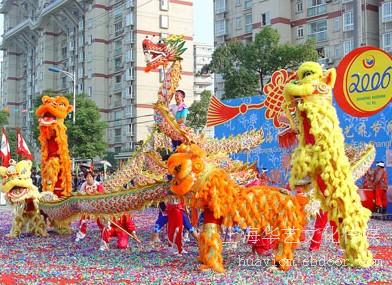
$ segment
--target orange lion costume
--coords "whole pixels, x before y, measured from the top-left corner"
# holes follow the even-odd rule
[[[39,140],[41,144],[42,186],[44,191],[49,191],[54,193],[60,197],[66,197],[71,195],[72,187],[71,162],[68,147],[67,136],[66,132],[67,128],[64,124],[64,120],[69,112],[73,111],[73,107],[65,97],[59,96],[54,97],[44,96],[42,98],[42,103],[37,110],[36,114],[39,118],[38,120],[40,133]]]
[[[199,241],[199,260],[202,264],[201,270],[210,268],[217,272],[224,272],[222,257],[222,242],[219,235],[220,225],[231,226],[237,223],[241,228],[250,227],[260,233],[269,226],[274,236],[278,241],[278,247],[274,262],[275,266],[283,270],[288,270],[291,266],[293,258],[293,249],[298,246],[302,229],[305,223],[304,205],[307,201],[288,195],[286,190],[275,187],[263,186],[250,187],[246,188],[236,184],[224,170],[211,164],[205,163],[205,153],[196,145],[188,145],[182,144],[175,153],[168,159],[168,170],[173,177],[171,190],[178,195],[190,200],[191,206],[204,210],[204,223]]]

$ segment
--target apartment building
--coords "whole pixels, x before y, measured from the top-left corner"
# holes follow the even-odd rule
[[[45,90],[54,90],[58,92],[73,92],[74,79],[78,93],[85,93],[95,101],[100,110],[102,119],[108,123],[107,136],[108,150],[116,152],[119,158],[127,158],[137,142],[148,137],[150,127],[153,123],[152,103],[156,101],[160,81],[158,72],[144,73],[145,61],[141,43],[146,36],[158,38],[174,34],[184,34],[188,49],[184,55],[181,88],[188,94],[193,94],[193,5],[192,0],[179,1],[175,0],[48,0],[31,1],[27,0],[3,0],[0,6],[0,13],[4,13],[4,31],[2,45],[4,56],[1,81],[3,85],[1,104],[10,110],[10,127],[20,127],[28,141],[32,141],[32,122],[34,114],[30,112],[34,99]],[[69,73],[48,71],[50,67],[55,67]],[[193,96],[187,96],[188,103],[193,102]]]
[[[387,1],[382,1],[379,6],[379,30],[380,34],[379,38],[380,42],[379,41],[379,46],[390,53],[392,53],[392,0],[385,0]]]
[[[259,0],[214,0],[215,18],[215,47],[230,40],[240,40],[246,42],[252,41],[257,33],[265,26],[271,26],[279,31],[281,43],[303,44],[307,39],[312,38],[316,40],[320,61],[325,67],[336,66],[344,56],[353,49],[365,45],[379,46],[390,51],[391,41],[391,23],[392,18],[391,1],[365,0]],[[217,74],[215,82],[216,95],[222,96],[224,92],[224,86],[222,78]]]
[[[194,80],[194,100],[200,100],[200,96],[203,91],[207,90],[214,94],[214,82],[213,75],[209,74],[205,74],[202,70],[204,66],[208,65],[211,61],[214,48],[212,45],[203,44],[199,43],[194,43],[194,71],[195,75]]]

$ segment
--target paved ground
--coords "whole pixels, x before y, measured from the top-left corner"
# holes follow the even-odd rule
[[[146,242],[142,249],[132,244],[131,249],[123,250],[115,249],[115,240],[111,242],[112,251],[99,252],[99,233],[95,224],[91,223],[89,235],[83,243],[75,243],[72,236],[60,236],[53,233],[47,238],[37,238],[26,235],[19,239],[9,239],[5,237],[11,227],[11,215],[8,208],[0,207],[0,284],[191,284],[374,284],[392,284],[392,222],[370,220],[368,237],[377,263],[373,267],[366,269],[352,269],[341,265],[341,252],[327,242],[324,243],[320,251],[311,253],[307,250],[308,241],[301,245],[296,254],[294,268],[287,272],[268,272],[272,256],[252,256],[249,246],[239,243],[237,250],[231,245],[224,245],[224,262],[227,270],[225,274],[216,274],[212,272],[199,272],[196,259],[197,249],[195,242],[188,243],[186,248],[189,253],[183,256],[174,256],[167,248],[165,244],[153,248]],[[135,221],[138,227],[138,234],[143,240],[147,241],[157,214],[157,209],[148,209],[135,214]],[[331,238],[329,233],[324,239]]]

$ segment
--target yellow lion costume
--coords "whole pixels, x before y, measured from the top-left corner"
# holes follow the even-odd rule
[[[11,230],[8,236],[13,238],[21,236],[25,226],[27,232],[40,236],[47,236],[46,225],[44,219],[40,213],[38,204],[39,202],[39,193],[37,187],[33,185],[31,177],[31,171],[32,161],[24,160],[17,163],[11,159],[9,167],[0,166],[1,186],[1,191],[5,193],[7,202],[14,208],[14,218]]]
[[[336,69],[331,69],[324,73],[320,65],[314,62],[305,62],[299,68],[297,74],[297,80],[289,82],[285,87],[284,93],[286,102],[286,112],[291,119],[293,119],[287,110],[292,106],[296,106],[296,114],[290,125],[296,126],[299,137],[299,145],[292,155],[292,168],[290,180],[290,185],[294,186],[295,182],[309,176],[318,197],[321,202],[321,208],[328,212],[329,218],[337,224],[340,238],[340,245],[345,251],[345,257],[351,266],[369,267],[372,263],[372,255],[368,248],[368,244],[366,236],[367,222],[372,212],[362,206],[360,200],[350,167],[349,160],[345,154],[343,133],[339,126],[338,118],[332,103],[332,90],[336,77]]]
[[[65,97],[59,96],[54,97],[44,96],[42,98],[42,103],[37,110],[36,114],[39,118],[39,127],[40,133],[39,140],[41,144],[42,183],[43,191],[49,191],[55,193],[58,197],[70,196],[72,191],[71,162],[69,154],[67,136],[66,132],[67,128],[64,124],[64,120],[69,112],[73,111],[73,108]]]
[[[168,170],[173,177],[171,190],[176,194],[190,200],[191,206],[204,210],[204,223],[199,242],[199,260],[202,264],[201,269],[210,268],[218,272],[224,272],[222,257],[222,244],[219,233],[221,223],[228,227],[237,224],[242,228],[249,227],[256,229],[260,234],[267,226],[271,227],[275,238],[279,239],[279,244],[274,263],[278,267],[283,270],[289,270],[293,259],[293,249],[298,245],[301,232],[305,223],[304,202],[275,187],[260,186],[247,188],[237,185],[223,169],[214,166],[205,162],[205,154],[196,144],[189,145],[182,144],[175,153],[168,159]]]

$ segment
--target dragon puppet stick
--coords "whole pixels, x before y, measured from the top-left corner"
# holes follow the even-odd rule
[[[117,227],[122,231],[132,238],[133,239],[140,244],[141,244],[141,241],[135,236],[130,233],[115,222],[114,221],[110,221],[110,223],[111,223]]]

